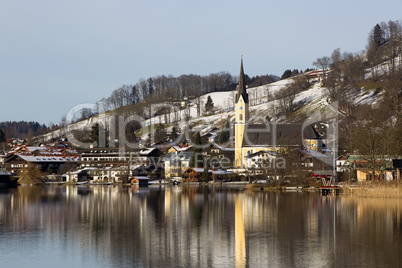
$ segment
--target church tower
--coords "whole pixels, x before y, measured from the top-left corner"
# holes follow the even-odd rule
[[[242,154],[243,140],[245,127],[248,122],[249,118],[249,108],[248,95],[246,90],[244,74],[243,67],[243,58],[241,58],[240,74],[239,78],[239,82],[237,88],[237,92],[235,102],[235,167],[239,169],[242,165]]]

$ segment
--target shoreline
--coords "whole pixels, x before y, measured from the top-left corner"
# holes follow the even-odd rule
[[[343,184],[335,185],[340,187],[341,191],[340,195],[360,197],[371,197],[394,198],[402,198],[402,183],[394,182],[379,182],[375,181],[373,182],[367,182],[352,184]],[[249,190],[258,191],[285,192],[316,192],[320,191],[320,186],[273,186],[259,185],[255,185],[247,188],[251,189]]]
[[[157,182],[149,183],[149,186],[229,186],[238,187],[242,190],[261,192],[279,192],[283,193],[290,192],[319,192],[322,185],[317,184],[315,185],[268,185],[263,183],[235,182],[211,182],[207,183],[199,182],[186,182],[175,185],[171,182],[164,181],[162,182]],[[395,198],[402,198],[402,183],[393,181],[391,182],[384,182],[373,181],[369,182],[365,182],[353,184],[337,184],[341,189],[340,195],[360,197],[372,197]],[[21,184],[18,186],[44,185],[71,186],[78,186],[80,185],[85,186],[89,185],[94,186],[114,186],[118,185],[127,187],[134,186],[138,186],[138,184],[124,183],[119,182],[115,183],[86,183],[82,184],[78,183],[56,182],[46,182],[48,183],[28,184]]]

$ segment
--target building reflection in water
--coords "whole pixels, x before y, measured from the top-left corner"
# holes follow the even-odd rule
[[[71,266],[97,267],[101,266],[138,267],[294,267],[307,266],[311,267],[380,266],[400,267],[402,260],[402,229],[401,225],[402,201],[398,199],[376,199],[341,196],[322,196],[312,193],[276,193],[239,191],[235,188],[187,186],[175,187],[152,186],[146,187],[89,186],[77,186],[21,187],[0,193],[0,248],[4,257],[2,267],[13,264],[16,258],[22,264],[30,265],[35,259],[37,266],[63,262]]]
[[[246,267],[246,254],[245,233],[243,219],[242,201],[240,196],[239,194],[236,198],[235,213],[235,246],[236,250],[235,254],[236,258],[236,266],[237,268],[241,268]]]

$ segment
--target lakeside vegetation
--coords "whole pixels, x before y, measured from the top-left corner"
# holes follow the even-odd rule
[[[341,194],[343,196],[349,196],[367,198],[402,198],[402,183],[397,181],[371,181],[369,182],[360,182],[351,184],[349,183],[338,185],[342,187]],[[319,191],[319,187],[323,185],[318,181],[311,183],[302,185],[290,184],[284,185],[286,184],[272,183],[269,184],[265,183],[253,183],[245,185],[245,189],[252,191],[286,192],[292,191],[315,192]]]
[[[394,198],[402,198],[402,183],[395,181],[388,182],[384,181],[374,181],[370,182],[364,182],[356,184],[347,184],[343,186],[343,194],[359,197],[371,197]]]

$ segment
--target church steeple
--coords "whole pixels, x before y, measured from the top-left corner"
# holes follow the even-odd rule
[[[243,141],[245,129],[246,124],[248,124],[249,118],[249,111],[248,96],[245,84],[245,80],[243,66],[243,56],[241,59],[239,82],[237,87],[237,91],[235,107],[235,165],[238,169],[243,166]]]
[[[239,78],[239,82],[237,88],[236,103],[237,103],[241,95],[243,98],[244,102],[248,104],[248,95],[246,90],[244,74],[243,65],[243,56],[241,59],[240,73]]]

